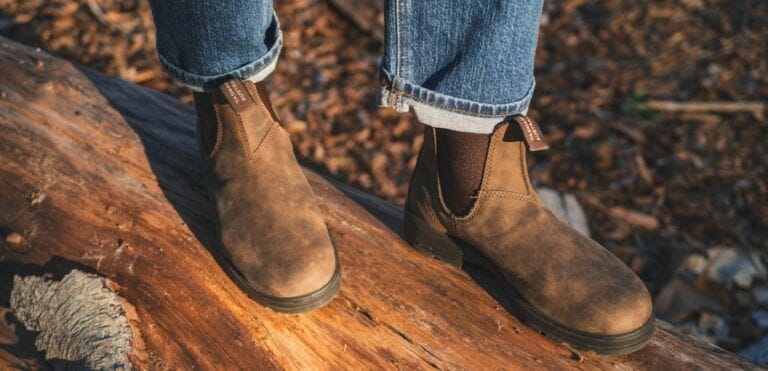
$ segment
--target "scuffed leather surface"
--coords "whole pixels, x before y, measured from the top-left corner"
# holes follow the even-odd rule
[[[506,124],[498,126],[492,137],[481,188],[474,206],[466,216],[458,217],[450,214],[440,201],[438,175],[435,170],[434,133],[428,128],[420,157],[414,173],[406,208],[435,229],[473,245],[500,268],[511,285],[531,304],[550,318],[572,329],[594,334],[609,335],[625,334],[639,328],[651,317],[652,307],[650,296],[641,280],[617,258],[596,242],[580,234],[558,219],[542,202],[531,185],[527,173],[524,142],[517,126]]]
[[[295,297],[313,292],[329,282],[336,269],[335,253],[327,229],[308,182],[296,160],[288,134],[280,127],[262,90],[250,87],[248,91],[256,103],[256,107],[238,115],[219,93],[195,95],[195,103],[198,114],[198,134],[206,176],[218,214],[222,247],[230,262],[257,292],[276,297]]]

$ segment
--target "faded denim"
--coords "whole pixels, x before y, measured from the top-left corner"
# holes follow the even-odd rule
[[[276,14],[275,15],[272,0],[150,0],[153,16],[157,31],[157,49],[161,63],[172,78],[196,91],[212,90],[228,79],[234,77],[258,81],[264,78],[274,70],[282,44],[282,36]]]
[[[491,133],[496,125],[511,116],[526,112],[534,90],[533,64],[543,0],[386,0],[385,11],[386,26],[385,49],[379,76],[379,105],[402,111],[413,111],[422,124],[466,132]],[[238,77],[260,82],[274,69],[282,42],[278,21],[270,0],[150,0],[158,31],[157,46],[161,61],[172,77],[196,90],[211,90],[229,77]]]

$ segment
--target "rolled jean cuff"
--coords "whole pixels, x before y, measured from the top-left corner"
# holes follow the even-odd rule
[[[282,34],[279,23],[275,14],[274,21],[276,24],[276,35],[275,39],[267,53],[255,60],[230,71],[216,75],[200,75],[191,73],[173,64],[158,51],[160,61],[171,78],[194,91],[213,91],[222,83],[231,78],[247,79],[253,82],[259,82],[269,76],[275,69],[281,49],[283,41]]]
[[[516,115],[526,114],[535,88],[535,83],[533,79],[528,90],[521,99],[513,102],[501,104],[490,104],[468,100],[446,95],[436,92],[400,78],[395,78],[386,69],[380,69],[380,82],[377,100],[379,106],[390,108],[400,112],[412,111],[420,123],[430,126],[463,132],[483,134],[491,134],[497,125]]]

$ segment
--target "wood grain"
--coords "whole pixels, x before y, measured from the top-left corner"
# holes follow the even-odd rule
[[[643,351],[622,358],[575,354],[566,346],[553,343],[515,320],[494,297],[493,285],[478,272],[460,271],[409,249],[398,234],[402,215],[400,208],[306,170],[340,252],[343,269],[342,292],[329,306],[305,315],[281,315],[251,301],[227,278],[206,246],[213,246],[212,214],[203,194],[195,144],[193,111],[170,97],[83,69],[5,39],[0,39],[0,200],[0,264],[6,272],[30,270],[55,271],[73,267],[97,273],[114,282],[116,292],[136,309],[135,334],[143,344],[132,359],[138,368],[209,369],[403,368],[408,369],[632,369],[747,368],[755,366],[729,353],[680,334],[661,322],[650,345]],[[11,368],[32,357],[28,354],[13,355],[14,346],[0,344],[0,368]],[[13,338],[13,331],[7,329],[0,331],[0,340]]]

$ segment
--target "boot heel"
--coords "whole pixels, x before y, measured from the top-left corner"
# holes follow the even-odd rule
[[[433,256],[458,268],[461,268],[463,261],[463,251],[457,243],[449,237],[434,230],[426,224],[406,211],[404,221],[405,240],[413,247],[422,252]]]

